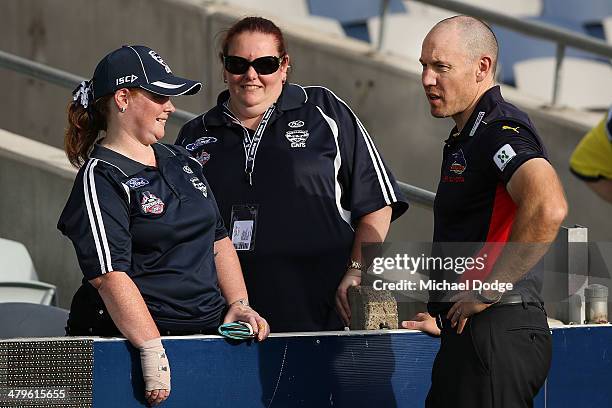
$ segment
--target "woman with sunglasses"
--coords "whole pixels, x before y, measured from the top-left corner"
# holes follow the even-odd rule
[[[229,228],[231,239],[238,253],[253,306],[265,314],[274,331],[304,331],[337,330],[348,324],[351,316],[346,293],[349,287],[360,283],[362,266],[361,243],[384,241],[391,220],[401,215],[407,208],[396,183],[362,124],[349,107],[329,90],[322,87],[304,87],[286,82],[290,59],[282,33],[273,22],[259,17],[247,17],[237,22],[226,32],[222,42],[220,58],[224,68],[223,77],[228,89],[219,95],[217,105],[182,128],[177,140],[203,165],[204,173],[215,191],[221,214]]]
[[[175,109],[169,97],[198,93],[201,83],[175,76],[161,57],[150,48],[135,45],[123,47],[110,53],[99,62],[91,81],[85,81],[74,91],[74,101],[69,105],[65,149],[70,162],[79,168],[71,194],[58,222],[59,230],[72,240],[84,277],[82,284],[73,298],[66,333],[77,336],[125,336],[133,346],[139,348],[147,402],[155,406],[167,398],[170,392],[170,367],[159,335],[212,334],[222,322],[244,321],[251,325],[259,340],[265,339],[269,332],[266,321],[248,306],[247,294],[237,257],[220,217],[214,197],[198,163],[183,148],[160,143],[168,117]]]

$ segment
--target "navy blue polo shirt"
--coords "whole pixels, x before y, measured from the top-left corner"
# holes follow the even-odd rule
[[[330,91],[322,87],[304,87],[294,84],[286,84],[274,108],[265,114],[266,125],[256,152],[252,172],[249,176],[247,143],[255,137],[256,132],[243,127],[227,107],[228,91],[221,93],[217,105],[205,114],[193,119],[182,128],[176,141],[203,164],[204,173],[215,191],[221,215],[231,231],[232,206],[253,204],[258,206],[254,250],[238,251],[251,303],[269,321],[273,331],[293,331],[336,329],[342,326],[334,310],[335,291],[346,269],[354,237],[354,228],[360,217],[389,205],[393,210],[393,220],[409,207],[400,193],[396,182],[362,123],[346,104]]]
[[[58,229],[73,242],[84,277],[83,284],[90,285],[87,281],[112,271],[123,271],[134,281],[158,326],[171,330],[201,329],[217,323],[225,305],[218,284],[213,252],[213,242],[228,236],[219,213],[211,189],[203,175],[201,165],[179,147],[157,143],[153,145],[158,167],[146,166],[100,145],[95,146],[89,160],[79,169],[71,194],[58,222]]]
[[[545,150],[532,122],[526,114],[503,99],[498,85],[486,92],[481,98],[463,129],[459,132],[454,127],[445,143],[440,178],[434,205],[434,243],[474,243],[473,248],[482,250],[482,243],[507,242],[514,222],[516,206],[506,189],[506,185],[518,168],[527,161],[534,158],[547,158]],[[539,301],[542,282],[541,274],[532,271],[514,285],[516,291],[523,293],[528,300]],[[458,278],[453,271],[450,275],[437,273],[432,276],[438,279]],[[444,292],[429,293],[433,302],[443,299]],[[473,274],[459,278],[464,280],[468,278],[478,279],[486,277]],[[461,252],[466,248],[449,245],[447,249]],[[446,306],[430,304],[430,311],[435,311]],[[493,258],[489,257],[488,264],[492,266],[497,255],[493,249]],[[433,247],[438,251],[444,251],[445,246],[441,244]]]

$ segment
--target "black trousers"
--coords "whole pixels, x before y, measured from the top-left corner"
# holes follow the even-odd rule
[[[450,328],[450,321],[444,318],[438,320],[442,330],[440,349],[435,359],[432,371],[432,384],[427,397],[425,407],[430,408],[480,408],[504,408],[533,407],[533,399],[544,383],[550,367],[552,354],[552,341],[544,310],[538,305],[516,304],[518,305],[495,305],[469,318],[462,334],[456,334],[456,328]]]

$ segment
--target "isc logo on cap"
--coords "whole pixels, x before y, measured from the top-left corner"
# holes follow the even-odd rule
[[[116,81],[116,85],[120,85],[121,84],[134,82],[138,77],[137,76],[132,74],[133,75],[128,75],[124,77],[117,78]]]

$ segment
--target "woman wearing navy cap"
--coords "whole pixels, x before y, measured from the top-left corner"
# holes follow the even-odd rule
[[[146,400],[154,406],[168,398],[170,391],[170,369],[159,335],[177,335],[215,332],[220,323],[240,320],[250,323],[259,340],[265,339],[269,333],[267,322],[248,306],[247,293],[237,257],[218,211],[212,191],[202,173],[201,165],[181,148],[160,143],[168,117],[175,109],[169,97],[197,93],[201,87],[200,83],[174,76],[170,68],[156,52],[144,46],[125,46],[105,56],[97,66],[91,81],[84,82],[74,91],[74,101],[69,105],[65,149],[70,162],[80,168],[70,196],[58,223],[60,231],[72,240],[84,276],[83,283],[73,298],[67,329],[69,335],[125,336],[140,352]]]

